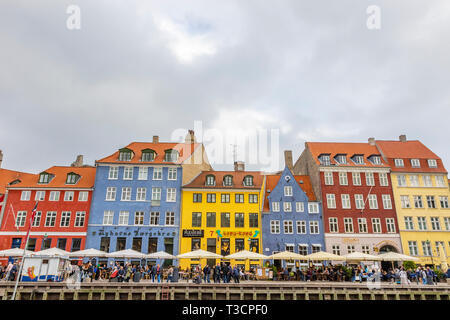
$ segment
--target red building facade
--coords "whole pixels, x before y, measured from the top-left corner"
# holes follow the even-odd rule
[[[56,166],[36,175],[26,175],[12,182],[7,188],[7,199],[1,222],[0,237],[0,250],[12,248],[24,248],[32,211],[38,201],[37,213],[31,229],[28,250],[35,251],[56,247],[68,251],[75,251],[84,249],[88,222],[96,169],[92,167],[68,167]]]

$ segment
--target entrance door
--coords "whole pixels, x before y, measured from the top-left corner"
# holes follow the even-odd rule
[[[385,261],[381,261],[381,268],[384,270],[388,271],[389,269],[396,268],[399,266],[398,262]],[[380,254],[391,252],[393,252],[397,253],[398,251],[396,248],[390,245],[385,245],[381,247],[379,251]]]

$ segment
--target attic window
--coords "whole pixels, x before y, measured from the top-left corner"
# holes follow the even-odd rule
[[[51,179],[51,175],[47,173],[41,173],[39,179],[39,183],[41,183],[45,184],[49,183]]]
[[[420,166],[420,160],[418,159],[411,159],[411,166],[414,168],[419,168]]]
[[[226,175],[225,177],[224,175],[223,185],[226,186],[232,186],[233,182],[233,177],[230,175]]]
[[[132,151],[128,149],[123,149],[119,151],[119,161],[131,161],[132,157]]]
[[[142,153],[141,161],[145,162],[149,162],[154,161],[156,157],[156,153],[155,151],[150,149],[145,149],[147,150],[143,150]]]
[[[244,185],[245,186],[253,186],[253,176],[247,175],[249,176],[245,176],[244,179],[243,183]]]
[[[215,176],[213,175],[207,175],[206,178],[206,183],[204,183],[208,186],[214,186],[215,184]]]
[[[338,155],[335,157],[336,161],[340,164],[347,164],[347,159],[345,154],[342,154]]]
[[[177,150],[170,149],[165,151],[165,156],[164,161],[169,162],[176,162],[178,159],[179,154]]]
[[[319,158],[319,160],[322,166],[323,165],[329,166],[330,164],[330,155],[321,155]]]
[[[376,165],[380,165],[381,163],[381,157],[379,156],[375,155],[371,157],[371,162]]]
[[[429,168],[437,168],[437,161],[434,159],[428,159],[428,164]]]
[[[398,167],[404,167],[404,164],[403,159],[395,159],[394,162],[395,162],[395,166]]]
[[[354,160],[355,164],[364,164],[364,159],[363,155],[354,155],[353,158],[353,162]]]
[[[78,181],[80,177],[78,174],[74,173],[69,173],[67,176],[66,184],[76,184]]]

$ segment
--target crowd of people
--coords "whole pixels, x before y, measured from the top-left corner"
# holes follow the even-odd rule
[[[13,262],[9,262],[5,268],[1,263],[0,266],[0,279],[2,280],[13,281],[15,280],[19,270],[19,266],[17,262],[11,263]]]

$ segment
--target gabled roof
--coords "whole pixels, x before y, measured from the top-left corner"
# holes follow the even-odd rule
[[[203,171],[191,182],[183,186],[185,188],[196,188],[219,189],[261,189],[263,182],[264,177],[262,173],[258,171]],[[215,186],[205,186],[207,175],[213,175],[216,181]],[[233,178],[233,186],[224,186],[223,181],[224,177],[230,174]],[[253,186],[244,186],[243,183],[244,177],[249,175],[253,177]]]
[[[381,156],[380,152],[375,146],[368,143],[349,143],[327,142],[307,142],[306,145],[310,151],[316,163],[320,165],[319,156],[323,154],[330,154],[330,164],[345,167],[388,167],[385,161],[381,158],[381,164],[374,164],[367,159],[373,155],[377,155]],[[351,159],[355,155],[364,155],[364,165],[359,164],[355,164]],[[341,155],[346,153],[347,164],[340,164],[333,158],[337,155]]]
[[[82,167],[60,166],[54,166],[44,171],[42,171],[52,175],[53,177],[48,184],[38,183],[39,179],[39,174],[33,175],[29,175],[20,180],[22,181],[10,187],[10,189],[31,188],[40,188],[44,189],[51,188],[94,188],[95,177],[96,167]],[[75,173],[81,176],[76,184],[66,184],[68,173]]]
[[[133,142],[125,147],[119,149],[128,149],[132,151],[133,155],[131,161],[119,161],[119,150],[112,154],[106,157],[96,161],[96,163],[138,164],[146,163],[157,164],[173,164],[173,162],[168,162],[164,161],[165,151],[172,149],[177,150],[179,153],[178,161],[174,164],[180,164],[190,157],[197,147],[202,144],[196,143],[168,143],[160,142],[162,143],[138,142]],[[153,149],[156,153],[156,157],[154,161],[144,162],[141,161],[142,151],[147,149]]]
[[[4,169],[0,168],[0,194],[5,194],[7,185],[13,181],[20,179],[20,180],[35,176],[34,174],[27,173],[16,171]]]

